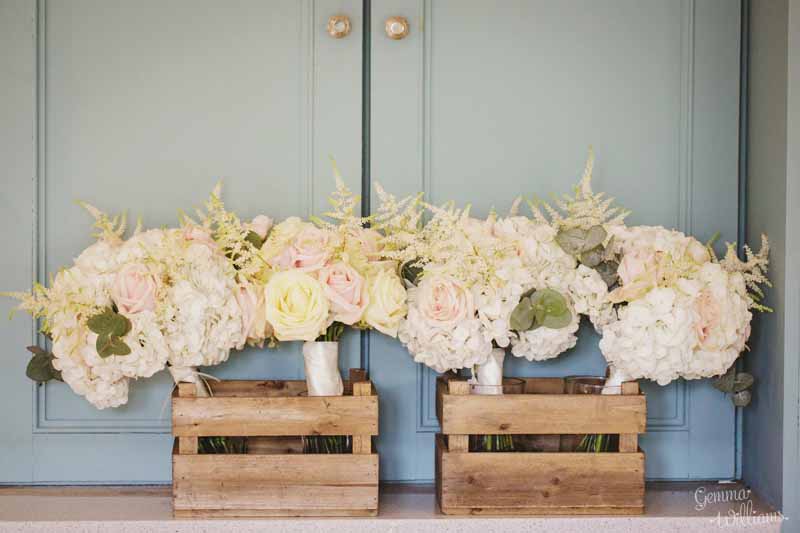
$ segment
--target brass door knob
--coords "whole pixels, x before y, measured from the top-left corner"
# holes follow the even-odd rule
[[[409,33],[409,25],[408,20],[404,17],[398,16],[388,17],[385,23],[385,32],[390,39],[399,40],[405,38]]]
[[[337,39],[345,37],[351,32],[351,25],[349,17],[342,15],[335,15],[330,17],[327,26],[327,30],[330,36]]]

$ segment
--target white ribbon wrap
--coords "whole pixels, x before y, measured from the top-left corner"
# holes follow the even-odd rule
[[[181,367],[167,366],[168,369],[176,385],[181,382],[190,383],[194,383],[196,390],[196,395],[199,397],[206,397],[210,396],[209,388],[204,378],[218,380],[214,377],[200,372],[194,367]]]
[[[344,390],[343,383],[338,366],[338,342],[329,342],[311,341],[304,343],[303,350],[308,396],[341,396]]]
[[[629,380],[628,377],[614,366],[610,364],[609,369],[609,376],[606,380],[604,387],[601,394],[608,395],[617,395],[621,394],[622,383]]]
[[[503,395],[503,389],[502,385],[503,379],[503,364],[506,352],[501,348],[494,348],[486,362],[477,366],[470,383],[472,384],[471,393],[479,395]]]

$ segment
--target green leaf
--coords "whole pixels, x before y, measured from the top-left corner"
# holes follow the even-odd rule
[[[609,288],[610,288],[616,284],[618,280],[618,276],[617,271],[619,267],[618,263],[614,261],[604,261],[595,267],[595,269]]]
[[[726,393],[730,393],[734,392],[734,386],[736,375],[735,368],[731,367],[725,374],[715,379],[712,383],[716,389]]]
[[[401,277],[406,280],[415,285],[417,284],[419,277],[423,270],[422,267],[417,265],[417,260],[413,260],[402,264],[400,270]]]
[[[734,393],[732,397],[733,404],[737,407],[745,407],[751,403],[752,396],[749,390],[745,390]]]
[[[99,335],[105,335],[124,336],[131,330],[131,323],[129,319],[123,315],[117,313],[111,308],[106,308],[100,313],[89,318],[87,322],[88,328],[93,332]]]
[[[604,228],[600,225],[596,225],[589,229],[586,235],[583,251],[587,251],[593,249],[597,247],[601,247],[604,240],[606,239],[607,233]]]
[[[110,336],[111,343],[110,348],[113,355],[123,356],[128,355],[132,352],[130,348],[120,337]]]
[[[119,314],[114,314],[112,321],[112,328],[110,332],[110,335],[121,337],[127,334],[131,329],[132,325],[129,319],[123,315]]]
[[[62,380],[61,373],[53,367],[52,362],[54,358],[53,354],[46,351],[38,347],[32,346],[27,349],[34,354],[26,368],[26,376],[32,380],[40,383],[49,381],[53,379]]]
[[[580,228],[570,228],[559,231],[555,238],[556,241],[559,245],[566,253],[577,257],[584,249],[587,237],[587,232]]]
[[[604,250],[602,246],[598,246],[582,253],[579,258],[581,263],[590,268],[594,268],[601,264],[605,255]]]
[[[251,230],[248,233],[245,238],[245,242],[246,241],[253,245],[256,249],[260,250],[265,240],[261,238],[259,234]]]
[[[544,327],[555,329],[560,329],[566,327],[571,323],[572,319],[572,315],[567,309],[563,314],[559,315],[547,314],[541,324]]]
[[[110,335],[106,333],[100,333],[96,341],[96,349],[98,354],[101,358],[105,358],[113,355],[111,348],[112,343]]]
[[[742,372],[736,374],[736,377],[733,383],[733,392],[740,392],[750,388],[754,382],[754,377],[748,373]]]
[[[115,326],[115,314],[111,308],[106,308],[100,313],[89,318],[87,322],[88,328],[93,332],[99,335],[104,334],[110,334]]]
[[[534,324],[534,311],[529,298],[523,297],[511,313],[510,318],[510,326],[512,330],[519,331],[527,331],[531,329]]]

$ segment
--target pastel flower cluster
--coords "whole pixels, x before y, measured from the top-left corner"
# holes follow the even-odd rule
[[[147,378],[168,366],[179,370],[188,367],[217,364],[227,359],[230,349],[243,343],[243,316],[235,297],[234,272],[224,254],[202,228],[135,231],[132,237],[123,240],[124,222],[116,223],[91,206],[87,206],[101,230],[98,241],[84,250],[71,267],[58,271],[49,288],[37,286],[32,294],[21,295],[22,308],[43,319],[43,332],[52,339],[52,367],[64,382],[98,408],[114,407],[126,404],[130,379]],[[104,315],[122,328],[110,335],[93,324],[101,324]],[[103,349],[111,345],[109,353]]]
[[[745,268],[731,247],[725,261],[718,262],[708,247],[679,232],[658,227],[619,228],[614,235],[616,246],[621,258],[619,269],[619,286],[609,293],[609,301],[620,305],[618,319],[604,327],[600,348],[610,365],[627,379],[647,378],[664,385],[677,378],[696,379],[721,375],[727,371],[746,347],[755,300],[748,291],[747,274],[767,268],[768,243],[765,238],[759,255],[750,254],[750,265]]]

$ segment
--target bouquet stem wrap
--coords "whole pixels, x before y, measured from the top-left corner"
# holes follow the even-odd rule
[[[606,395],[617,395],[621,394],[622,384],[623,382],[628,380],[627,376],[613,365],[609,365],[609,376],[606,380],[604,387],[602,390],[601,394]]]
[[[204,377],[209,377],[216,379],[211,376],[206,375],[199,372],[196,367],[179,367],[169,366],[168,369],[176,385],[182,382],[195,384],[197,398],[198,397],[209,397],[210,393],[209,388],[204,379]]]
[[[338,342],[309,341],[304,343],[303,350],[308,396],[339,396],[343,394],[344,387],[338,366]]]
[[[503,364],[505,356],[505,350],[500,348],[494,348],[486,362],[482,364],[477,365],[472,380],[472,394],[485,395],[503,395]]]

